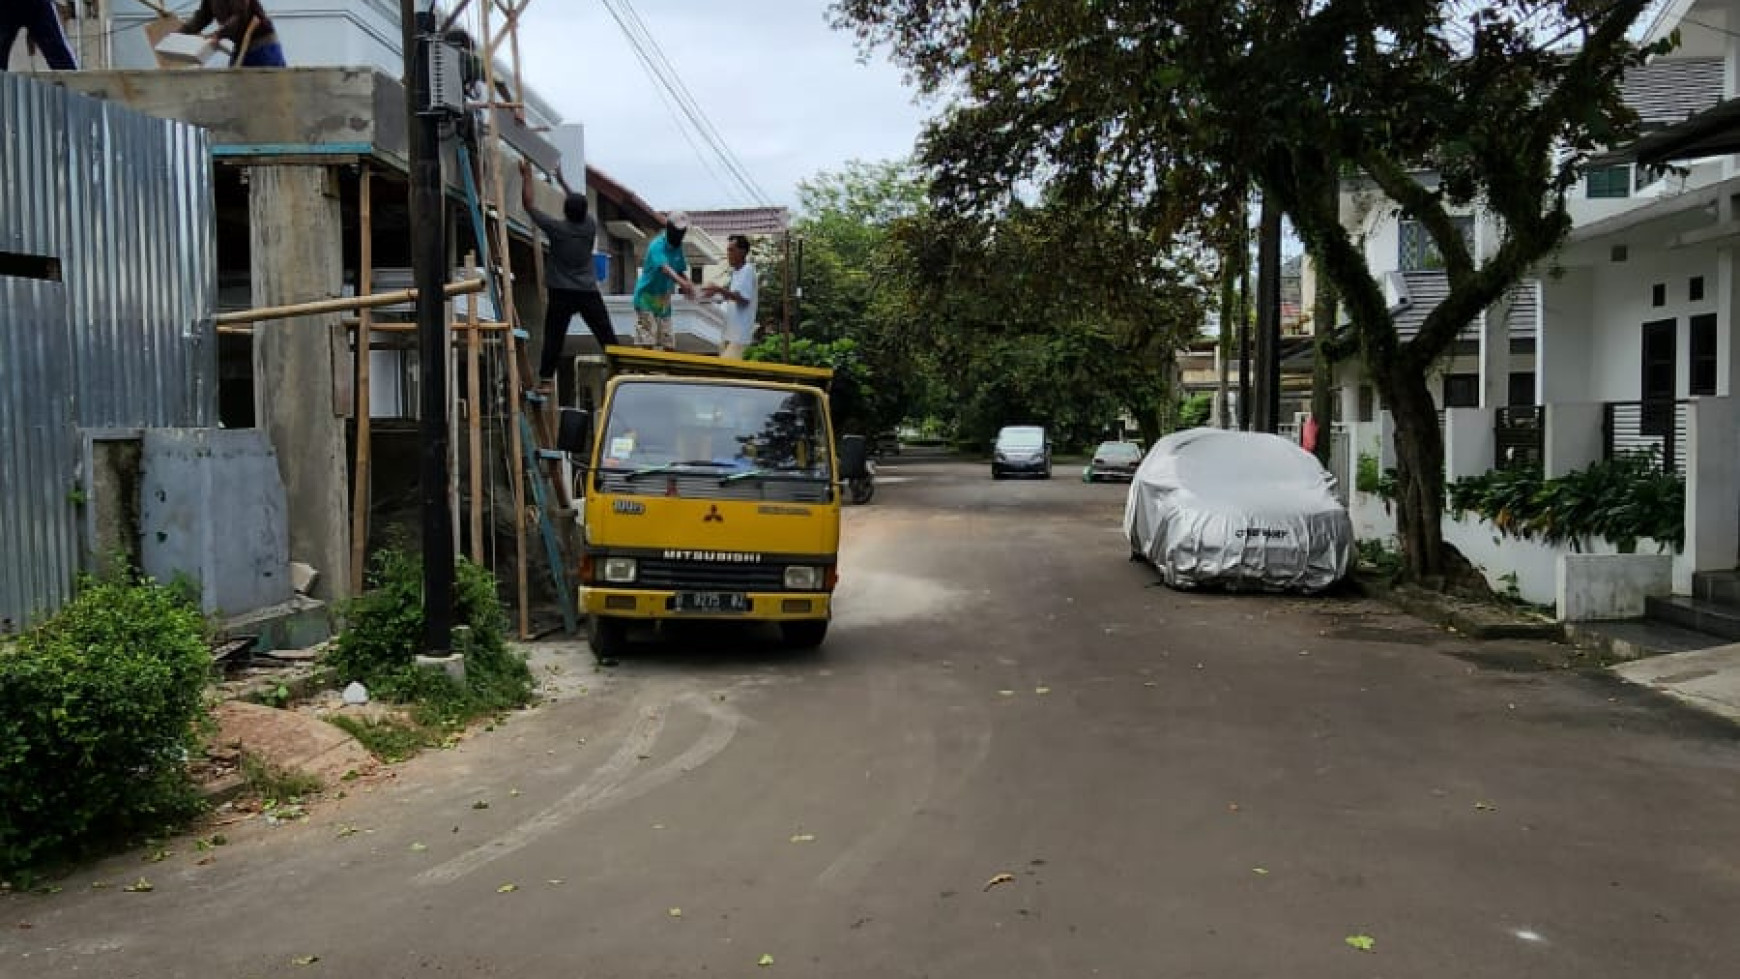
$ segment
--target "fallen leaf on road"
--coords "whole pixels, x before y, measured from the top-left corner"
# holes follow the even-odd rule
[[[1265,876],[1269,874],[1269,871],[1264,868],[1258,867],[1253,869],[1252,873],[1259,875]]]
[[[1037,686],[1034,691],[1036,695],[1048,695],[1052,690],[1047,686]]]
[[[1153,688],[1158,686],[1158,683],[1155,681],[1147,681],[1143,683],[1144,687]]]
[[[656,831],[657,830],[663,830],[666,828],[664,824],[653,824],[651,828]]]
[[[673,907],[668,910],[668,915],[673,918],[682,918],[682,909],[677,907]]]
[[[1486,802],[1478,801],[1474,804],[1474,808],[1479,811],[1497,811],[1497,807],[1494,805]]]
[[[1003,884],[1014,882],[1016,878],[1011,873],[999,873],[988,880],[983,889],[984,891],[988,891],[994,887]]]
[[[559,886],[565,883],[565,879],[548,879],[547,884],[554,886]]]
[[[768,967],[774,964],[774,958],[769,954],[763,954],[757,962],[758,966],[763,967]]]
[[[795,843],[807,843],[814,842],[816,838],[814,834],[797,834],[790,837],[790,842]]]
[[[345,838],[356,834],[361,831],[356,827],[348,824],[340,827],[336,837],[341,838]]]
[[[155,863],[162,862],[172,855],[173,851],[165,849],[157,849],[147,855],[144,859],[147,862],[151,862]]]
[[[298,966],[309,966],[319,961],[319,956],[315,955],[308,955],[291,959],[291,964]]]
[[[111,886],[107,881],[94,881],[89,885],[93,889],[105,889]]]
[[[1011,689],[998,690],[999,695],[1005,697],[1012,697],[1015,695],[1015,691]]]
[[[490,803],[483,800],[478,800],[472,804],[472,809],[477,810],[486,810],[490,808]]]
[[[1228,803],[1228,811],[1234,813],[1239,812],[1240,808],[1239,804],[1235,803]]]
[[[1374,950],[1375,942],[1371,936],[1361,934],[1349,936],[1345,939],[1346,944],[1355,949],[1366,952],[1370,952]]]
[[[131,893],[142,893],[154,891],[154,887],[145,877],[140,877],[133,883],[123,888],[124,891]]]
[[[502,894],[511,893],[518,890],[517,884],[508,883],[500,886],[497,890],[497,894]]]
[[[428,849],[427,845],[416,841],[415,843],[411,844],[409,849],[413,852],[423,852]]]

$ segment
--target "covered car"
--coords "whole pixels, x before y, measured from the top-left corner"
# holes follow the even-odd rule
[[[1138,468],[1127,496],[1124,525],[1132,556],[1152,563],[1170,587],[1185,588],[1215,585],[1236,589],[1320,591],[1339,581],[1349,570],[1354,537],[1349,513],[1333,494],[1334,480],[1315,457],[1287,439],[1271,434],[1200,428],[1177,433],[1158,441]]]

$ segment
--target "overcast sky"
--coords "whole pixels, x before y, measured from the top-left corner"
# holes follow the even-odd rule
[[[855,159],[876,161],[909,156],[925,115],[884,55],[861,65],[852,35],[828,27],[825,0],[741,0],[737,3],[688,0],[634,0],[633,6],[705,114],[772,203],[796,207],[796,182]],[[524,79],[569,121],[584,124],[588,163],[608,173],[660,209],[735,207],[757,203],[724,176],[724,170],[690,123],[678,123],[602,0],[543,0],[530,4],[520,31]],[[704,164],[683,136],[686,131],[707,156]]]

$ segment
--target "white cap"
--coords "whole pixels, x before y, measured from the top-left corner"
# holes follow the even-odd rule
[[[678,210],[669,212],[667,219],[667,225],[678,230],[686,230],[689,226],[689,217],[685,211]]]

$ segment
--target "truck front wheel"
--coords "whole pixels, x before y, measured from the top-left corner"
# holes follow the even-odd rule
[[[628,623],[622,619],[589,614],[587,621],[587,641],[596,659],[602,662],[618,660],[627,652],[627,642]]]
[[[809,620],[789,621],[780,623],[781,634],[785,644],[793,648],[810,649],[818,647],[824,642],[830,621],[824,620]]]

